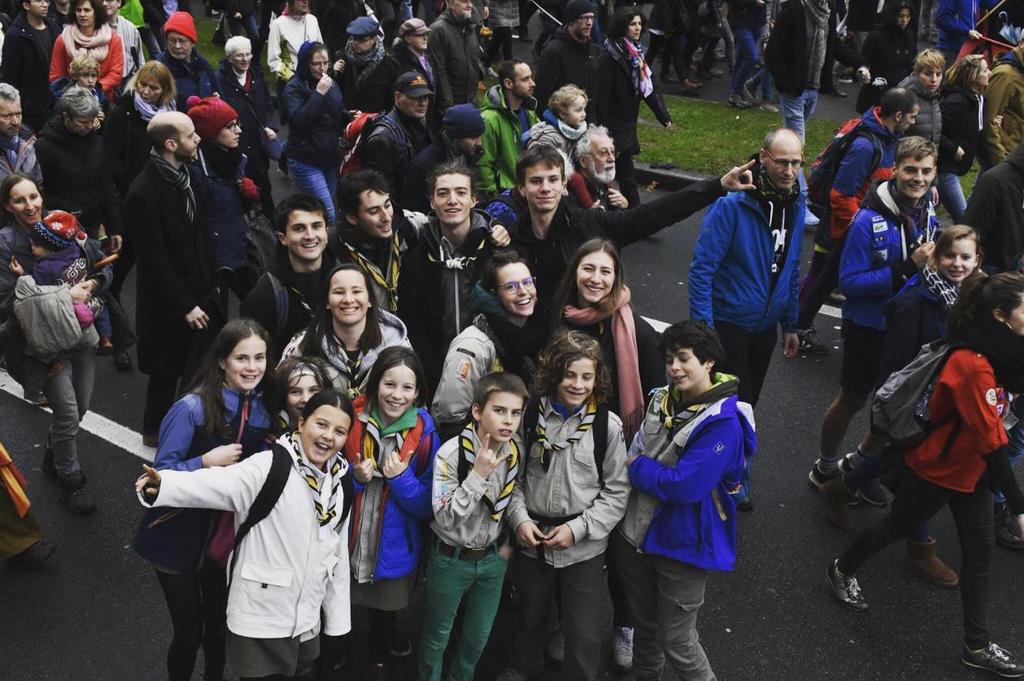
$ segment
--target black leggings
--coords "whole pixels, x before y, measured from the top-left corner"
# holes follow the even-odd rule
[[[225,663],[225,647],[227,591],[225,569],[207,559],[198,573],[172,574],[157,571],[157,576],[165,596],[173,627],[173,637],[166,657],[169,681],[189,681],[192,677],[198,649],[202,644],[205,664],[205,678],[212,681],[222,679]]]
[[[987,611],[991,566],[992,549],[994,542],[993,497],[983,478],[972,493],[957,492],[928,482],[907,468],[902,474],[890,514],[873,526],[860,533],[839,559],[838,569],[846,575],[854,575],[869,558],[891,543],[914,536],[920,526],[948,504],[955,520],[962,554],[960,588],[963,606],[963,621],[966,643],[972,650],[988,646]]]
[[[508,60],[512,58],[512,27],[508,26],[503,27],[497,27],[492,29],[493,33],[485,54],[483,60],[487,66],[491,66],[495,61],[500,47],[503,59]]]
[[[379,610],[371,608],[367,608],[370,641],[369,646],[370,660],[375,663],[386,663],[389,659],[396,631],[397,612]]]

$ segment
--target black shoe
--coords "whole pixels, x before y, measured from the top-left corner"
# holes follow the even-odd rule
[[[41,541],[37,541],[24,551],[8,558],[7,561],[8,566],[14,566],[27,569],[36,569],[41,568],[50,557],[56,549],[56,545],[51,544]]]
[[[131,356],[126,350],[118,349],[113,350],[113,361],[117,369],[124,372],[131,371],[133,367]]]
[[[885,507],[888,502],[888,497],[881,483],[876,479],[871,479],[855,490],[856,501],[851,503],[851,505],[856,505],[860,502],[877,507]],[[840,467],[844,473],[848,473],[853,470],[853,458],[857,456],[855,452],[851,452],[846,455],[841,462]]]
[[[408,637],[403,634],[396,631],[393,636],[392,642],[390,648],[389,653],[392,657],[403,658],[411,655],[413,648],[412,644]]]
[[[996,518],[995,533],[996,542],[1001,546],[1014,550],[1020,550],[1024,549],[1024,538],[1018,535],[1015,528],[1011,524],[1011,516],[1005,513],[1002,518]]]
[[[829,566],[827,573],[828,582],[835,597],[846,607],[857,612],[864,612],[868,610],[868,605],[863,596],[856,577],[849,577],[840,573],[838,569],[838,559]]]
[[[996,644],[990,642],[988,646],[980,650],[975,651],[963,646],[960,659],[967,666],[992,672],[1006,678],[1016,678],[1024,676],[1024,666],[1017,662],[1013,655]]]
[[[44,448],[44,455],[41,466],[41,470],[49,477],[57,479],[58,473],[54,463],[54,457],[52,448],[48,445]]]
[[[825,483],[840,476],[842,472],[839,468],[827,473],[822,471],[816,463],[815,463],[808,475],[808,480],[811,485],[817,489],[820,490]]]
[[[816,356],[823,357],[829,354],[828,348],[823,344],[814,340],[812,337],[816,332],[814,328],[803,330],[798,330],[799,346],[798,350],[800,354],[811,356]]]
[[[80,471],[60,479],[60,500],[67,508],[71,512],[78,515],[88,515],[95,510],[95,502],[91,494],[86,487],[86,477]]]

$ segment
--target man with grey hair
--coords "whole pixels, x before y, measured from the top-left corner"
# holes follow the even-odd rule
[[[188,164],[196,160],[200,138],[191,119],[181,112],[163,112],[155,115],[146,127],[153,149],[148,163],[132,183],[125,199],[125,213],[132,230],[132,240],[138,256],[136,321],[139,337],[138,368],[149,376],[143,419],[143,443],[148,446],[156,446],[160,423],[176,397],[179,381],[187,384],[223,321],[215,275],[216,269],[212,231],[204,218],[206,199],[201,183]]]
[[[584,179],[587,188],[596,204],[589,207],[600,207],[606,210],[621,210],[629,207],[629,203],[620,190],[616,178],[616,152],[614,142],[607,128],[603,126],[593,125],[577,140],[575,147],[576,169]]]
[[[48,121],[40,133],[36,148],[39,165],[46,184],[47,207],[71,212],[77,215],[82,228],[93,238],[112,237],[111,245],[115,250],[120,247],[122,219],[99,127],[100,107],[94,95],[84,88],[73,86],[67,89],[57,102],[57,114]]]
[[[0,164],[0,180],[14,172],[21,172],[33,178],[37,184],[42,184],[42,174],[37,161],[35,149],[35,137],[30,129],[23,125],[21,98],[17,88],[7,83],[0,83],[0,148],[4,152]]]

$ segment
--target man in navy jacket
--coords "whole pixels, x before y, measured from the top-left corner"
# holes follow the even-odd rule
[[[782,324],[784,339],[784,354],[790,358],[798,352],[799,339],[795,332],[798,304],[800,247],[800,231],[804,221],[805,197],[796,182],[803,159],[803,143],[793,131],[784,128],[768,133],[753,170],[755,189],[744,192],[734,192],[716,200],[706,213],[697,242],[688,280],[691,319],[703,321],[714,326],[727,353],[723,370],[740,378],[739,399],[754,406],[757,402],[777,339],[777,326]]]

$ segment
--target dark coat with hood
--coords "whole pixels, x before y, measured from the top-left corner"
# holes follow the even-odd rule
[[[127,193],[131,183],[139,174],[148,162],[153,147],[146,132],[148,122],[142,118],[136,107],[133,93],[129,92],[122,97],[106,117],[103,129],[103,147],[107,162],[118,196],[122,199]]]
[[[596,67],[595,59],[598,55],[598,47],[591,42],[581,43],[571,38],[564,27],[558,29],[543,49],[536,70],[536,83],[534,95],[538,103],[538,110],[547,109],[550,96],[559,88],[568,84],[575,84],[587,92],[593,92],[591,71]]]
[[[247,158],[239,150],[234,153],[225,153],[213,143],[202,143],[196,163],[191,164],[190,169],[203,185],[203,190],[208,199],[208,207],[205,217],[212,229],[217,266],[240,270],[246,262],[248,223],[245,216],[250,206],[240,193],[239,183],[246,175]]]
[[[273,109],[269,89],[261,69],[256,63],[252,63],[248,72],[252,77],[251,87],[247,90],[239,82],[228,59],[223,59],[215,74],[217,90],[221,98],[238,113],[241,127],[240,144],[242,151],[248,158],[249,168],[262,167],[268,162],[262,143],[262,128],[279,129],[273,118]]]
[[[330,274],[337,262],[329,249],[324,251],[322,264],[318,271],[300,274],[292,269],[287,250],[279,246],[275,263],[263,273],[241,303],[240,316],[254,319],[266,329],[270,336],[270,351],[275,358],[280,356],[284,348],[293,336],[307,327],[312,320],[314,312],[326,298]],[[275,280],[285,299],[279,300],[275,293]]]
[[[862,86],[858,95],[855,108],[858,113],[862,113],[873,106],[878,105],[883,94],[911,74],[915,57],[917,53],[917,35],[913,21],[904,29],[900,29],[896,22],[899,8],[905,4],[897,1],[892,8],[887,8],[883,26],[867,35],[861,50],[861,54],[867,67],[870,71],[873,82]],[[885,80],[885,85],[876,86],[872,84],[880,78]]]
[[[23,111],[23,122],[36,132],[40,131],[45,123],[54,102],[52,92],[49,86],[49,69],[53,44],[61,33],[61,26],[49,16],[45,20],[49,38],[50,49],[45,55],[37,47],[32,35],[33,30],[28,23],[24,12],[20,12],[7,31],[4,40],[0,65],[0,81],[13,85],[20,92]]]
[[[986,269],[993,268],[997,271],[1015,270],[1018,258],[1024,253],[1024,211],[1020,210],[1024,202],[1024,143],[1020,143],[1005,160],[984,173],[976,182],[962,222],[973,227],[979,234],[984,248]]]
[[[83,228],[94,238],[100,225],[105,225],[108,234],[119,234],[123,230],[120,206],[116,198],[112,177],[105,157],[103,140],[95,130],[84,136],[67,131],[61,117],[57,116],[49,120],[43,129],[35,145],[38,162],[45,181],[47,207],[75,213]]]
[[[765,61],[779,93],[791,96],[798,96],[806,90],[810,79],[808,73],[809,59],[806,29],[806,19],[803,4],[805,0],[789,0],[782,4],[767,44]],[[836,36],[837,17],[834,4],[829,0],[830,10],[827,33],[827,39],[823,71],[829,68],[834,59],[854,68],[860,67],[864,63],[860,54],[854,49],[839,42]],[[820,81],[822,88],[831,82],[831,74],[824,74]]]
[[[596,65],[601,77],[596,79],[591,93],[596,122],[607,127],[615,143],[616,151],[622,155],[634,156],[641,152],[637,134],[637,122],[641,100],[645,101],[663,126],[671,122],[671,117],[657,89],[645,98],[641,98],[635,86],[632,67],[627,56],[619,46],[608,43],[597,58]]]
[[[201,98],[211,96],[217,91],[214,71],[211,65],[204,57],[200,55],[197,49],[193,49],[189,62],[173,58],[168,52],[162,52],[154,58],[169,68],[175,80],[177,94],[176,101],[176,107],[178,111],[184,112],[188,110],[187,102],[189,97],[196,96]]]
[[[942,125],[939,149],[938,172],[952,172],[962,176],[969,172],[974,162],[981,136],[981,130],[979,126],[979,109],[981,102],[978,94],[968,89],[958,88],[944,88],[941,93],[940,106],[942,117]],[[964,156],[958,161],[955,156],[957,146],[964,150]]]
[[[448,347],[453,339],[472,322],[473,315],[469,303],[470,292],[479,277],[479,265],[492,249],[489,239],[492,225],[491,217],[481,211],[473,210],[469,234],[463,244],[453,252],[449,252],[450,244],[442,238],[437,218],[431,217],[428,226],[421,234],[420,242],[402,256],[399,284],[398,315],[406,324],[410,341],[422,362],[428,385],[436,387]]]
[[[132,236],[138,260],[136,322],[139,337],[138,356],[140,370],[150,375],[180,376],[189,360],[191,347],[201,336],[187,325],[184,317],[198,305],[211,317],[211,327],[206,333],[216,333],[224,315],[220,309],[215,274],[216,266],[212,233],[205,219],[209,206],[202,181],[190,170],[190,183],[196,198],[195,218],[189,221],[184,196],[163,178],[152,159],[131,185],[125,201],[125,215],[132,228]]]
[[[537,278],[538,298],[546,303],[551,301],[554,291],[575,251],[587,240],[600,237],[612,240],[620,248],[647,237],[705,207],[724,193],[719,178],[712,178],[666,195],[636,207],[621,211],[586,210],[571,205],[565,199],[560,203],[546,237],[540,240],[534,233],[529,210],[524,210],[509,230],[512,240],[512,246],[527,259],[531,273]]]
[[[476,102],[478,84],[483,77],[480,62],[478,33],[480,28],[475,11],[469,20],[459,21],[449,11],[445,10],[432,25],[428,46],[428,52],[436,77],[434,101],[440,113],[455,104]]]
[[[357,111],[380,113],[386,111],[394,105],[394,84],[401,72],[396,70],[398,65],[385,54],[375,68],[373,72],[368,75],[361,84],[357,85],[355,67],[349,62],[340,77],[340,85],[346,106]]]
[[[283,106],[289,125],[289,135],[286,145],[286,151],[291,159],[304,163],[327,167],[338,162],[338,141],[350,117],[343,101],[341,89],[335,83],[326,94],[320,94],[311,75],[308,64],[311,54],[310,43],[306,43],[299,50],[295,74],[288,82],[283,93]]]

